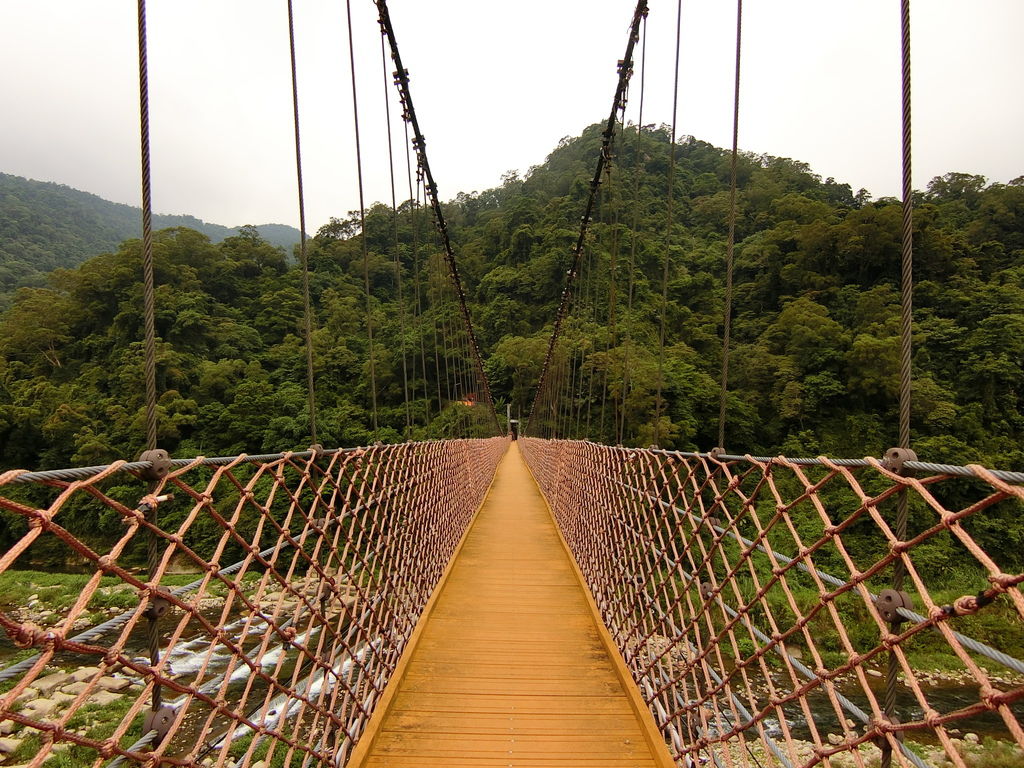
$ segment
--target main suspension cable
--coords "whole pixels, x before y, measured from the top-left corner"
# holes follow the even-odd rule
[[[536,410],[549,375],[553,355],[561,330],[562,323],[566,315],[574,281],[578,273],[587,233],[605,166],[610,156],[618,113],[625,103],[627,86],[632,73],[634,47],[639,38],[639,26],[648,13],[647,0],[639,0],[633,14],[627,46],[623,58],[618,64],[618,81],[610,113],[603,136],[602,145],[594,175],[590,184],[590,190],[577,241],[573,251],[571,264],[556,314],[552,333],[538,383],[533,405],[527,419],[527,431],[533,414]]]
[[[425,148],[425,139],[420,129],[411,96],[408,70],[403,66],[386,0],[375,0],[379,15],[379,22],[391,48],[391,55],[396,67],[395,80],[403,107],[403,117],[411,124],[413,131],[413,146],[417,154],[418,164],[424,176],[425,188],[434,213],[436,226],[442,243],[443,251],[466,331],[474,365],[483,391],[483,398],[497,431],[502,432],[494,406],[488,379],[485,371],[472,321],[450,238],[438,195],[437,186],[432,174]]]

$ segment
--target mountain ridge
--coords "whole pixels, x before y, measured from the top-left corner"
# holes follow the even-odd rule
[[[141,211],[138,207],[110,201],[93,193],[55,182],[40,181],[0,172],[0,292],[7,292],[23,285],[39,284],[46,273],[58,268],[72,268],[101,253],[116,250],[123,241],[139,236]],[[189,214],[154,214],[153,228],[186,227],[203,233],[216,243],[239,233],[243,225],[231,227],[204,221]],[[297,229],[285,224],[266,223],[255,225],[264,241],[289,252],[300,236]]]

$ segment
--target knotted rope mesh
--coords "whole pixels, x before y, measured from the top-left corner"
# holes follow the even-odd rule
[[[878,766],[883,752],[903,766],[982,766],[970,752],[980,735],[1000,739],[1008,759],[1024,759],[1024,663],[1008,652],[1020,649],[1024,624],[1022,556],[1010,563],[998,563],[979,542],[990,541],[1024,510],[1024,487],[974,465],[966,473],[907,477],[876,461],[757,459],[607,447],[589,442],[525,438],[520,442],[608,627],[680,765],[753,766]],[[971,576],[977,594],[950,595],[936,575],[942,568]],[[902,489],[909,498],[911,524],[906,541],[898,541],[890,524]],[[897,661],[896,717],[886,718],[884,669],[891,653]],[[960,671],[957,686],[914,665],[922,653]],[[982,643],[968,636],[997,615],[1007,631]],[[906,595],[888,589],[896,560],[907,570]]]
[[[486,491],[507,441],[494,438],[400,444],[253,459],[243,456],[211,462],[200,459],[173,468],[151,493],[118,462],[84,479],[46,479],[26,484],[19,470],[0,475],[0,507],[17,540],[0,558],[0,573],[26,568],[42,556],[80,570],[84,585],[67,610],[31,612],[29,606],[5,606],[0,615],[0,730],[21,743],[16,755],[35,767],[54,757],[74,766],[128,764],[182,766],[341,765],[354,745],[389,678],[432,591]],[[159,617],[160,661],[153,666],[146,651],[148,616]],[[156,536],[159,564],[151,581],[144,576],[149,532]],[[159,528],[146,521],[153,506],[160,507]],[[162,690],[162,707],[151,713],[156,688]]]

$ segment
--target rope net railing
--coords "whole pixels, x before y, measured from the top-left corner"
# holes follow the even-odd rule
[[[427,601],[488,488],[506,442],[505,438],[411,443],[278,454],[253,463],[248,456],[165,464],[155,482],[138,477],[138,464],[115,463],[85,476],[51,473],[19,483],[28,473],[13,470],[0,475],[0,520],[12,544],[0,553],[0,572],[30,581],[43,563],[60,563],[77,585],[62,604],[36,594],[19,606],[0,602],[0,733],[4,740],[0,761],[22,765],[329,766],[344,765],[391,675]]]
[[[890,462],[772,459],[611,447],[590,442],[523,438],[520,443],[608,628],[679,765],[754,766],[982,766],[996,755],[1008,766],[1024,759],[1024,552],[992,545],[1024,511],[1024,486],[976,465],[957,473],[913,473]],[[906,494],[911,522],[906,540],[897,540],[892,526],[900,493]],[[905,570],[904,592],[890,589],[897,560]],[[1012,553],[995,560],[990,550]]]

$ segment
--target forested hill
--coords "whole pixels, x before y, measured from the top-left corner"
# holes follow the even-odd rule
[[[89,258],[116,248],[125,240],[139,234],[141,215],[138,208],[105,200],[95,195],[55,183],[35,181],[0,172],[0,293],[9,291],[13,286],[40,283],[40,274],[61,267],[74,267]],[[154,215],[155,228],[188,227],[204,233],[216,242],[238,233],[238,229],[207,223],[191,216],[179,215]],[[262,237],[272,244],[289,250],[299,239],[298,230],[287,225],[265,224],[257,227]]]
[[[816,176],[800,161],[743,154],[739,167],[739,205],[728,449],[761,454],[878,456],[896,440],[900,205]],[[616,171],[605,189],[587,253],[592,272],[606,289],[612,251],[621,248],[615,276],[622,296],[632,239],[634,184],[639,191],[635,248],[636,281],[631,312],[620,301],[617,338],[610,335],[605,305],[566,332],[597,380],[616,381],[628,353],[631,386],[622,404],[625,444],[652,443],[663,255],[671,255],[665,370],[666,422],[660,431],[663,446],[709,449],[716,442],[728,187],[728,152],[688,137],[677,145],[674,224],[665,226],[669,141],[667,129],[646,127],[639,138],[630,126],[617,146]],[[983,177],[951,172],[918,194],[915,222],[914,447],[927,459],[1024,468],[1024,183],[988,184]],[[300,278],[281,253],[249,229],[215,244],[198,232],[182,228],[163,231],[156,242],[161,445],[177,455],[266,451],[308,445]],[[0,454],[4,465],[35,468],[97,463],[134,454],[142,433],[140,244],[133,239],[75,269],[55,271],[46,287],[22,289],[0,323]],[[450,435],[456,407],[438,399],[438,375],[456,318],[454,303],[441,292],[443,268],[429,219],[404,205],[396,218],[405,302],[400,306],[393,264],[395,228],[390,208],[379,204],[370,209],[366,225],[381,431],[372,434],[361,240],[357,217],[331,221],[309,243],[316,322],[314,345],[322,443],[343,446],[404,435],[402,352],[410,372],[415,438]],[[460,195],[445,206],[496,398],[528,411],[601,139],[601,125],[561,142],[542,165],[489,191]],[[615,443],[611,425],[598,429],[599,386],[579,406],[593,412],[592,438]]]

